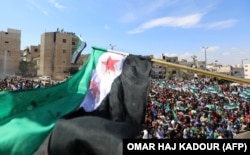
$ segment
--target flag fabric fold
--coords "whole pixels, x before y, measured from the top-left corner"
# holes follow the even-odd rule
[[[18,91],[0,91],[0,155],[32,155],[36,152],[47,137],[49,136],[48,150],[50,155],[57,154],[70,154],[85,153],[102,155],[100,154],[121,154],[122,148],[122,138],[133,138],[139,132],[140,126],[144,118],[144,113],[146,105],[147,95],[149,85],[151,65],[151,60],[145,57],[111,51],[102,48],[94,47],[86,63],[76,74],[66,81],[50,87]]]
[[[150,59],[141,56],[128,54],[128,55],[110,51],[107,51],[99,57],[99,61],[96,68],[93,72],[88,92],[79,109],[67,115],[58,121],[52,131],[49,140],[48,149],[49,155],[67,155],[78,154],[101,155],[122,155],[122,140],[125,138],[134,138],[139,134],[144,118],[149,88],[150,78],[150,74],[152,63]],[[113,72],[119,72],[116,74]]]
[[[91,53],[86,64],[73,76],[68,80],[62,83],[45,88],[19,91],[0,91],[0,155],[32,155],[40,146],[49,134],[53,128],[58,119],[76,110],[80,105],[88,90],[93,70],[95,68],[99,58],[104,52],[102,49]]]
[[[105,52],[100,56],[96,67],[92,72],[92,76],[91,81],[88,92],[81,105],[85,110],[89,112],[94,110],[99,106],[101,102],[106,96],[109,92],[111,88],[111,85],[115,78],[121,74],[123,67],[124,60],[125,60],[128,54],[129,53],[119,53]]]

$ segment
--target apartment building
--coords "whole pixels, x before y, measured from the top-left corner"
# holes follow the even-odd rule
[[[232,67],[233,66],[219,66],[216,68],[216,72],[221,74],[228,75],[232,75]],[[233,75],[236,76],[237,76],[237,73],[234,73]]]
[[[14,29],[8,28],[7,31],[0,31],[0,78],[2,78],[8,76],[14,75],[18,72],[20,57],[21,36],[21,30]]]
[[[35,61],[38,57],[40,60],[40,45],[29,45],[31,46],[27,46],[24,50],[21,51],[21,60],[24,61]]]
[[[244,64],[243,67],[243,78],[248,79],[250,79],[250,64]]]
[[[167,67],[156,63],[153,63],[152,68],[151,77],[154,79],[165,79],[166,77],[166,75]]]
[[[62,30],[59,31],[57,28],[57,31],[53,32],[45,32],[45,33],[41,35],[40,54],[40,62],[38,71],[38,75],[44,75],[49,76],[53,79],[63,80],[66,77],[70,76],[70,71],[73,67],[78,69],[79,65],[77,63],[76,65],[72,64],[71,63],[72,54],[76,48],[78,41],[78,39],[73,32],[65,32]]]

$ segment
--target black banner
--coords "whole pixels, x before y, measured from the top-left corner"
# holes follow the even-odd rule
[[[250,145],[250,139],[187,139],[146,139],[124,139],[123,144],[123,154],[125,155],[129,155],[133,153],[137,155],[145,155],[145,153],[157,153],[157,155],[165,154],[168,152],[175,153],[192,153],[192,155],[199,154],[203,152],[214,153],[233,153],[248,154],[250,153],[249,149]]]

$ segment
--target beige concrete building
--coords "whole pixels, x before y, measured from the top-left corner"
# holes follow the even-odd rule
[[[69,32],[65,32],[57,30],[56,32],[45,32],[45,33],[41,35],[40,56],[40,62],[39,66],[38,75],[43,75],[50,76],[52,79],[59,80],[65,79],[65,77],[70,76],[70,71],[73,67],[74,68],[78,69],[79,65],[77,63],[76,65],[72,64],[71,63],[72,54],[76,48],[77,42],[78,42],[78,38],[74,35],[74,33]]]
[[[231,68],[233,67],[229,66],[217,66],[216,68],[216,72],[222,74],[227,75],[231,75]],[[235,74],[234,73],[234,75],[235,75]]]
[[[14,29],[8,28],[7,31],[0,31],[0,78],[7,77],[5,76],[15,75],[18,71],[20,58],[20,54],[21,36],[21,30]]]
[[[161,65],[156,64],[154,65],[153,66],[152,72],[153,77],[157,78],[161,77],[162,78],[173,79],[177,80],[190,79],[194,78],[194,72],[189,71],[177,68]],[[197,61],[196,57],[193,56],[193,61],[188,61],[184,59],[183,59],[179,61],[177,56],[170,57],[163,54],[162,53],[162,57],[160,60],[167,62],[173,63],[185,66],[197,68],[201,69],[205,69],[205,61]],[[196,76],[202,77],[204,76],[200,75],[196,74]]]
[[[162,65],[160,64],[154,63],[152,64],[151,77],[154,79],[165,79],[166,77],[167,66]],[[145,57],[148,57],[152,59],[155,57],[152,55],[145,55]],[[161,60],[163,59],[158,59]]]
[[[250,79],[250,64],[244,64],[243,67],[243,78],[248,79]]]
[[[239,78],[243,78],[243,68],[241,66],[233,65],[235,66],[231,66],[231,70],[230,71],[232,76],[238,77]]]
[[[37,76],[37,69],[39,68],[40,62],[40,45],[29,45],[31,46],[27,46],[24,50],[21,50],[21,59],[20,59],[21,61],[32,62],[27,64],[29,64],[28,70],[26,71],[21,71],[20,69],[20,73],[22,76],[35,77]],[[35,64],[34,66],[32,65]]]
[[[165,79],[166,78],[167,66],[165,66],[155,63],[153,63],[152,68],[151,77],[154,79]]]
[[[21,60],[24,61],[35,61],[35,59],[39,58],[40,60],[40,45],[34,46],[36,45],[29,45],[31,46],[27,46],[23,51],[22,49],[21,56]]]
[[[175,80],[179,79],[180,71],[180,69],[167,66],[167,73],[166,78],[170,80],[171,79],[175,79]],[[176,56],[170,57],[163,54],[162,55],[162,60],[168,62],[172,63],[179,64],[178,57]]]

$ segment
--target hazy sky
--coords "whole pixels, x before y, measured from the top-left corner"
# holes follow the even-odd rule
[[[45,32],[54,32],[58,28],[68,32],[74,32],[82,36],[87,43],[87,47],[82,53],[91,53],[91,46],[98,46],[104,48],[111,48],[110,43],[114,48],[114,50],[144,55],[153,54],[158,57],[163,53],[168,56],[177,56],[182,59],[192,60],[192,56],[196,55],[199,61],[205,61],[205,53],[203,47],[208,47],[207,52],[207,59],[208,63],[212,63],[216,61],[223,65],[229,65],[240,64],[242,59],[247,59],[243,63],[250,63],[250,0],[11,0],[1,0],[0,27],[0,31],[7,31],[7,27],[21,30],[21,48],[31,45],[36,45],[40,44],[40,36]]]

